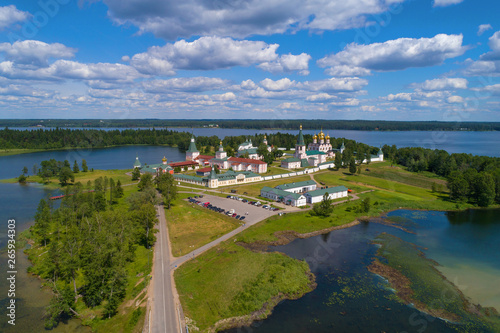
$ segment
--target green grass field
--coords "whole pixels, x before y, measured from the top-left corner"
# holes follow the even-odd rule
[[[214,212],[208,209],[190,203],[181,199],[190,196],[189,194],[180,194],[178,198],[169,210],[166,210],[166,217],[169,230],[169,235],[171,244],[172,254],[177,257],[188,253],[220,237],[230,231],[236,228],[240,225],[236,220],[219,213]]]
[[[308,274],[309,270],[308,264],[277,253],[255,253],[235,244],[230,240],[208,251],[203,255],[182,265],[174,274],[178,291],[185,316],[194,320],[196,325],[201,331],[205,331],[221,319],[246,315],[261,309],[271,298],[283,296],[297,297],[311,290]],[[262,318],[269,313],[268,309],[262,314]]]

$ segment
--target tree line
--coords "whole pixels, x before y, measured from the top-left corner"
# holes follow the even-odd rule
[[[0,123],[0,127],[32,127],[36,126],[53,127],[69,127],[106,128],[115,127],[119,128],[156,127],[207,127],[216,126],[220,128],[265,129],[296,129],[302,124],[304,129],[315,129],[320,128],[336,130],[361,130],[400,131],[404,130],[435,131],[441,130],[446,131],[466,130],[471,131],[500,131],[500,122],[454,122],[432,121],[395,121],[373,120],[344,120],[304,119],[232,119],[203,119],[199,120],[177,119],[168,120],[156,119],[108,119],[104,120],[94,119],[11,119],[2,119]]]

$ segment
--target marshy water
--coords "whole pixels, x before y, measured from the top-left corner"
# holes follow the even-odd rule
[[[363,223],[353,227],[306,239],[297,239],[287,245],[269,248],[273,251],[280,251],[294,258],[307,261],[316,277],[318,287],[298,300],[280,302],[271,316],[250,326],[230,330],[226,333],[244,332],[269,333],[276,332],[455,332],[464,328],[459,325],[426,315],[412,307],[398,302],[392,289],[385,279],[368,271],[367,267],[376,255],[379,246],[371,242],[380,234],[385,232],[412,243],[425,253],[426,257],[440,264],[437,268],[474,303],[494,307],[500,311],[500,291],[498,287],[500,280],[500,209],[458,212],[414,211],[400,210],[389,213],[386,219],[405,227],[409,232],[379,223]],[[436,295],[437,300],[444,295]]]

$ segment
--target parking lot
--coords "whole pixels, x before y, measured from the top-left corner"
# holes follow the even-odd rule
[[[226,198],[210,195],[204,194],[202,198],[194,198],[198,194],[193,193],[193,198],[199,201],[203,203],[208,202],[213,206],[215,206],[224,209],[226,212],[234,208],[236,214],[241,216],[245,216],[245,219],[240,223],[253,224],[259,222],[271,216],[279,213],[279,211],[273,211],[259,207],[233,199]],[[263,201],[260,202],[264,205],[268,204]]]

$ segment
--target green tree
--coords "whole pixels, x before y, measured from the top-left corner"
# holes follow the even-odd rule
[[[148,173],[141,175],[139,184],[138,185],[139,189],[142,191],[147,188],[153,187],[153,182],[152,175]]]
[[[33,175],[37,175],[38,171],[38,165],[35,163],[32,168]]]
[[[170,208],[171,202],[175,200],[177,196],[177,187],[174,177],[167,172],[156,179],[157,187],[160,192],[163,196],[164,202],[168,209]]]
[[[39,242],[45,246],[46,246],[49,239],[50,231],[50,225],[51,213],[50,208],[47,202],[43,199],[41,199],[38,206],[37,211],[35,215],[35,223],[32,228],[34,234]]]
[[[58,178],[62,186],[68,185],[67,184],[70,179],[72,183],[73,181],[74,183],[74,175],[72,171],[69,167],[65,166],[61,169]]]
[[[81,165],[82,167],[82,171],[84,172],[88,172],[88,168],[87,163],[85,159],[82,159]]]
[[[487,207],[492,204],[495,198],[495,183],[493,177],[489,173],[483,172],[479,172],[475,177],[473,181],[474,196],[478,205],[482,207]]]
[[[334,161],[334,166],[337,171],[342,165],[342,155],[338,150],[335,154]]]
[[[457,171],[453,171],[448,180],[447,185],[450,191],[450,198],[455,201],[462,202],[466,201],[469,194],[469,184],[461,172]]]
[[[356,172],[356,163],[354,157],[351,157],[349,164],[349,171],[351,174],[355,174]]]
[[[368,197],[362,200],[361,201],[361,211],[367,213],[370,211],[370,198]]]
[[[122,198],[124,194],[124,193],[121,182],[119,179],[116,184],[115,191],[115,195],[113,195],[117,198]]]
[[[21,174],[18,178],[18,182],[21,184],[25,184],[27,180],[27,177],[23,174]]]
[[[139,180],[141,176],[141,174],[139,168],[134,168],[132,172],[132,178],[133,182],[135,180]]]
[[[79,168],[79,167],[76,160],[75,159],[73,167],[73,171],[74,173],[78,173],[80,171]]]
[[[180,173],[181,171],[181,167],[177,166],[174,168],[174,172],[176,173]]]
[[[29,174],[28,173],[28,169],[25,165],[22,170],[22,174],[25,175]]]
[[[313,215],[326,217],[330,216],[333,211],[332,200],[327,192],[326,191],[321,202],[314,205],[312,211]]]

